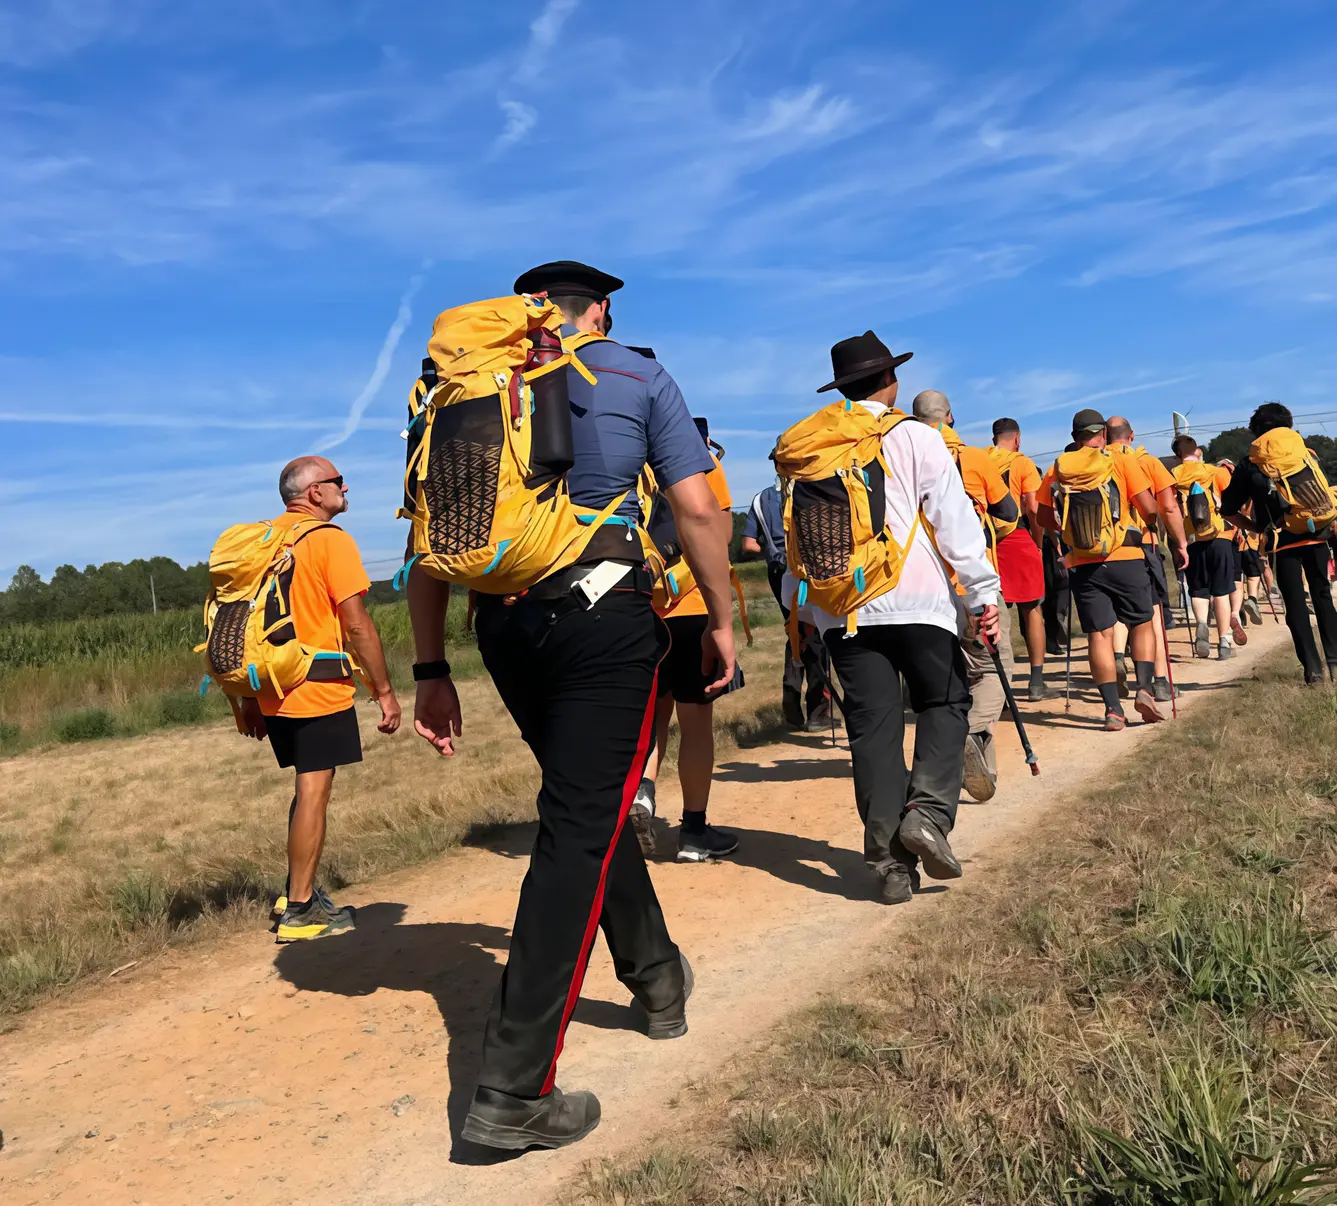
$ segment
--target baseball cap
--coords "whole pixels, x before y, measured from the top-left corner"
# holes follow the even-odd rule
[[[1077,412],[1073,418],[1072,431],[1074,438],[1079,439],[1090,435],[1098,429],[1103,430],[1105,426],[1105,419],[1099,412],[1093,409],[1084,409]]]

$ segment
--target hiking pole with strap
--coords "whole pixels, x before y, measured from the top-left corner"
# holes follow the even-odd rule
[[[1167,674],[1172,696],[1172,718],[1177,720],[1177,691],[1174,683],[1169,642],[1168,631],[1165,627],[1162,616],[1162,635],[1167,668]]]
[[[1028,739],[1007,673],[1002,663],[1000,653],[996,645],[980,630],[979,635],[982,644],[990,656],[1003,689],[1005,700],[1012,715],[1025,756],[1025,760],[1033,777],[1040,775],[1040,768],[1037,757]]]
[[[1194,622],[1191,614],[1186,576],[1181,570],[1177,577],[1185,619],[1185,627],[1188,634],[1192,656],[1196,658],[1196,645],[1194,639]]]

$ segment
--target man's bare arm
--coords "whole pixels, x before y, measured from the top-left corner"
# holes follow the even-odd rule
[[[370,681],[371,687],[378,697],[393,693],[381,642],[373,621],[368,613],[361,595],[356,595],[339,604],[337,609],[341,628],[348,645],[352,648],[358,662]]]

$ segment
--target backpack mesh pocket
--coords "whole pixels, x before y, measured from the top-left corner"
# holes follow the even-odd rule
[[[1285,478],[1286,485],[1297,506],[1316,515],[1327,515],[1333,511],[1333,502],[1331,496],[1309,466],[1305,465],[1299,471]]]
[[[839,577],[849,572],[849,563],[854,551],[849,497],[842,481],[837,476],[814,482],[799,482],[794,485],[791,513],[800,558],[809,578],[820,581]]]
[[[1082,551],[1111,551],[1105,547],[1105,508],[1108,503],[1111,524],[1117,526],[1120,516],[1120,503],[1117,487],[1112,480],[1100,489],[1070,491],[1068,498],[1068,526],[1072,548]]]
[[[489,545],[497,492],[502,445],[501,409],[497,395],[452,404],[434,414],[430,450],[422,486],[429,516],[427,530],[431,553],[447,555],[464,553]]]
[[[206,650],[210,666],[215,674],[224,675],[240,670],[244,658],[246,629],[252,606],[248,599],[218,605]]]

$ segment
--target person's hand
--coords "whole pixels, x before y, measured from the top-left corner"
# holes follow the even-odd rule
[[[453,739],[462,733],[461,706],[454,683],[449,677],[421,681],[417,685],[414,710],[414,727],[417,734],[425,739],[442,755],[453,756],[455,752]]]
[[[1188,568],[1189,562],[1189,555],[1186,545],[1181,545],[1172,548],[1172,559],[1176,572],[1183,572]]]
[[[395,733],[400,728],[402,711],[401,706],[393,690],[389,690],[375,698],[380,707],[382,716],[376,727],[380,732],[387,735]]]
[[[247,697],[241,700],[241,729],[244,736],[258,740],[264,740],[267,736],[267,730],[264,716],[259,706],[258,699]]]
[[[734,677],[736,666],[736,655],[732,622],[728,626],[719,628],[707,627],[702,638],[702,674],[716,676],[705,689],[705,695],[710,696],[718,694],[727,688]]]
[[[996,604],[984,605],[982,610],[971,616],[970,623],[971,635],[983,637],[990,646],[996,646],[1000,633],[1000,617],[999,610]]]

